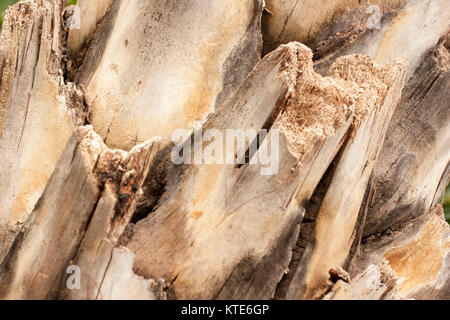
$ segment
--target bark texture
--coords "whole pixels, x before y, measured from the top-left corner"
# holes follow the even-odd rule
[[[42,193],[50,176],[76,125],[83,123],[83,100],[76,86],[64,83],[61,64],[63,45],[62,11],[61,2],[27,1],[16,5],[6,12],[2,30],[0,56],[1,85],[0,120],[0,159],[2,164],[0,168],[0,240],[0,260],[4,257],[21,224],[25,222]]]
[[[258,61],[262,47],[260,28],[262,9],[262,0],[228,1],[227,6],[221,1],[206,1],[198,0],[161,2],[155,1],[140,0],[136,1],[114,1],[106,18],[89,48],[79,73],[74,79],[86,88],[86,97],[90,107],[90,121],[109,146],[126,149],[155,136],[160,136],[167,145],[173,130],[180,128],[193,129],[195,120],[202,121],[236,89]]]
[[[231,1],[79,0],[80,29],[71,29],[66,0],[25,0],[11,7],[5,15],[0,48],[0,299],[450,299],[450,228],[443,216],[442,196],[450,178],[450,75],[450,3],[446,0],[339,1],[259,0]],[[229,157],[227,162],[198,161],[197,157],[211,155]],[[231,154],[212,143],[225,140],[236,147]],[[248,139],[241,145],[235,136],[228,137],[230,129],[239,130]],[[80,271],[78,288],[70,286],[72,267]],[[180,145],[172,139],[176,129],[188,129]],[[174,150],[183,151],[181,164],[174,161]],[[276,161],[269,163],[257,162],[269,155]]]

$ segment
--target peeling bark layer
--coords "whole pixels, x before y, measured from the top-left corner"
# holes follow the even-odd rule
[[[250,123],[262,126],[268,117],[277,118],[270,129],[279,128],[281,133],[280,170],[274,177],[258,176],[258,167],[223,167],[212,165],[187,168],[175,175],[183,177],[176,184],[166,187],[174,196],[163,197],[156,211],[136,225],[133,235],[127,245],[136,255],[134,269],[136,273],[147,278],[163,278],[172,284],[173,294],[178,298],[238,298],[253,299],[274,297],[276,286],[288,265],[302,217],[302,203],[308,200],[330,162],[336,154],[355,112],[355,124],[361,121],[358,117],[370,99],[377,97],[373,102],[374,112],[381,113],[370,120],[376,126],[361,132],[378,131],[377,138],[382,139],[386,130],[384,126],[395,106],[402,88],[404,69],[401,64],[388,66],[380,73],[380,80],[358,84],[361,74],[366,72],[372,62],[363,59],[350,65],[344,61],[337,61],[335,78],[325,79],[314,73],[311,50],[297,44],[290,44],[279,49],[267,56],[249,77],[240,90],[206,124],[206,128],[218,128],[225,123],[230,127],[248,129]],[[258,92],[262,80],[271,82],[272,92]],[[370,163],[374,161],[377,148],[369,152]],[[184,225],[176,234],[163,232]],[[237,119],[230,118],[230,113],[248,115]],[[355,215],[359,210],[360,200],[355,200]],[[360,86],[369,91],[366,96],[360,93]],[[363,186],[367,182],[370,169],[365,179],[360,179]],[[274,191],[278,185],[283,185],[283,190]],[[376,79],[376,75],[367,75],[367,79]],[[253,106],[258,106],[250,113],[246,110]],[[328,159],[328,163],[317,163],[321,159]],[[377,106],[378,101],[384,101],[383,106]],[[314,113],[320,113],[322,117],[313,117]],[[239,101],[248,101],[243,106]],[[308,109],[319,106],[319,110]],[[225,257],[220,252],[228,252]],[[305,139],[298,140],[299,135]]]
[[[406,87],[401,101],[388,130],[388,135],[383,147],[381,159],[376,165],[374,186],[376,193],[368,214],[365,228],[364,236],[380,233],[393,225],[398,225],[423,214],[432,207],[441,177],[448,176],[447,167],[450,160],[450,114],[449,109],[450,93],[448,89],[450,85],[450,32],[438,42],[435,48],[425,57]]]
[[[61,65],[63,29],[61,23],[61,1],[24,1],[12,7],[6,14],[1,38],[0,61],[1,80],[0,88],[0,160],[2,164],[0,170],[0,262],[6,253],[20,225],[26,220],[45,187],[65,146],[73,132],[75,125],[81,121],[80,114],[83,107],[81,94],[74,86],[65,84],[62,77]]]
[[[316,59],[352,41],[369,28],[376,27],[379,19],[384,15],[396,12],[406,4],[407,0],[376,0],[372,1],[360,0],[266,0],[266,13],[263,20],[263,27],[265,39],[265,52],[270,51],[282,44],[292,41],[301,41],[312,48]]]
[[[72,56],[76,56],[86,43],[92,40],[92,38],[100,22],[104,17],[108,11],[114,0],[97,0],[93,1],[89,0],[77,0],[77,6],[79,7],[80,21],[80,25],[70,30],[68,37],[69,50]]]
[[[237,1],[185,1],[127,0],[77,1],[81,12],[81,29],[69,29],[65,0],[25,0],[7,10],[0,43],[0,299],[326,299],[450,299],[450,227],[445,221],[440,203],[450,178],[449,45],[449,4],[448,0],[330,1],[253,0]],[[78,290],[71,286],[70,268],[80,270]],[[374,18],[369,8],[379,8],[379,25]],[[187,129],[174,142],[175,129]]]
[[[326,73],[328,69],[335,59],[342,55],[355,54],[362,54],[371,56],[376,63],[386,63],[395,58],[403,58],[408,60],[407,80],[409,80],[415,71],[419,66],[424,56],[429,54],[441,37],[445,35],[450,28],[450,2],[443,0],[409,0],[401,10],[397,10],[395,14],[391,13],[385,14],[381,20],[379,28],[366,29],[359,37],[335,48],[325,55],[317,56],[316,69],[319,73]]]
[[[363,241],[361,252],[354,264],[354,274],[369,264],[377,265],[386,264],[390,267],[396,278],[396,285],[392,288],[401,298],[426,299],[448,299],[450,278],[449,266],[450,238],[450,228],[443,218],[442,206],[438,205],[421,216],[386,232],[382,235],[369,237]]]
[[[128,223],[135,206],[136,194],[146,176],[149,163],[156,152],[157,144],[154,140],[135,147],[129,152],[108,149],[97,134],[89,126],[80,128],[70,139],[42,196],[0,267],[0,298],[5,299],[35,299],[56,298],[65,284],[64,277],[66,269],[76,256],[80,261],[80,265],[84,267],[83,260],[88,250],[98,253],[93,256],[96,266],[101,266],[103,261],[111,256],[111,248],[109,254],[102,253],[117,241],[118,235]],[[97,247],[93,248],[92,237],[99,237],[96,242]],[[91,268],[92,274],[106,271]],[[92,229],[97,231],[94,235]]]
[[[193,129],[195,120],[202,121],[238,87],[260,58],[261,44],[260,25],[262,6],[261,0],[229,1],[225,7],[222,1],[209,1],[193,0],[181,2],[171,1],[165,2],[157,1],[140,0],[136,1],[116,1],[90,47],[77,81],[84,85],[91,110],[91,123],[110,147],[129,149],[136,144],[156,136],[161,136],[164,144],[168,144],[173,131],[180,128]]]
[[[374,66],[371,59],[351,56],[339,59],[330,72],[331,76],[351,81],[360,81],[360,85],[356,90],[355,96],[357,100],[355,107],[356,116],[350,138],[345,145],[329,186],[320,206],[315,225],[314,235],[315,241],[308,246],[293,281],[294,285],[287,292],[287,298],[311,298],[326,287],[326,281],[330,268],[343,267],[356,236],[354,229],[357,223],[366,188],[381,149],[380,145],[383,141],[387,130],[387,126],[400,98],[403,87],[406,65],[400,61],[382,67]],[[352,185],[352,190],[346,187]],[[332,235],[328,230],[334,230]]]

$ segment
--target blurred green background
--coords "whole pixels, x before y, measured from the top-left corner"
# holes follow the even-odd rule
[[[447,188],[444,198],[444,204],[445,216],[447,221],[450,225],[450,184]]]
[[[18,1],[16,0],[0,0],[0,10],[1,14],[0,21],[0,26],[3,22],[3,14],[7,7]]]
[[[445,216],[448,222],[450,223],[450,184],[447,188],[444,199],[444,204]],[[0,11],[1,15],[0,20],[0,27],[3,21],[3,13],[9,5],[13,4],[18,1],[16,0],[0,0]],[[77,0],[69,0],[69,5],[73,5],[77,3]]]

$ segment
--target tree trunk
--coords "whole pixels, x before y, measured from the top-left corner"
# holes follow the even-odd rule
[[[442,196],[450,178],[450,51],[450,3],[445,0],[350,1],[246,0],[213,1],[79,0],[75,10],[64,11],[67,0],[25,0],[11,7],[5,14],[0,50],[0,299],[450,299],[450,228],[443,217]],[[73,28],[77,9],[81,14],[80,28]]]

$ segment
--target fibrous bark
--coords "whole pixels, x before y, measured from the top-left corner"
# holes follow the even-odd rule
[[[314,51],[316,59],[321,56],[333,51],[352,41],[369,28],[377,26],[378,18],[390,13],[395,13],[405,5],[406,0],[333,0],[266,0],[266,13],[263,20],[263,26],[265,33],[265,52],[270,51],[280,45],[292,41],[300,41],[311,47]]]
[[[63,32],[61,12],[62,7],[60,2],[34,1],[25,1],[14,6],[6,12],[1,38],[0,61],[1,80],[0,121],[0,160],[2,164],[0,168],[0,260],[4,257],[21,224],[24,223],[40,196],[56,164],[76,125],[84,122],[82,93],[73,85],[64,83],[61,64],[63,45]]]
[[[167,144],[173,131],[179,128],[193,129],[195,120],[202,121],[236,89],[259,60],[262,47],[260,29],[262,0],[228,1],[227,6],[221,1],[157,1],[139,0],[135,1],[114,1],[88,51],[76,80],[86,88],[86,96],[90,106],[90,121],[109,146],[127,149],[154,136],[162,136],[162,144]]]
[[[288,289],[287,298],[312,298],[326,282],[329,269],[339,266],[343,266],[358,233],[353,230],[357,224],[361,206],[364,199],[366,188],[381,149],[381,144],[385,137],[387,126],[398,103],[403,86],[405,70],[405,65],[399,62],[381,67],[374,67],[370,59],[362,59],[358,57],[347,57],[337,61],[330,71],[332,76],[352,81],[362,81],[355,96],[359,100],[356,109],[356,118],[350,137],[343,149],[325,195],[321,202],[316,218],[315,229],[315,242],[308,245],[296,274],[292,280],[294,284]],[[334,230],[333,234],[329,234],[329,230]],[[354,187],[349,189],[348,184]]]
[[[78,0],[77,5],[79,9],[79,26],[77,25],[71,28],[68,34],[68,48],[72,56],[76,56],[92,40],[96,30],[108,11],[114,0],[98,0],[94,1],[86,0]],[[72,14],[78,14],[76,11]]]
[[[108,263],[114,246],[132,216],[136,203],[136,195],[147,174],[148,167],[157,150],[158,142],[153,140],[137,146],[129,152],[108,149],[98,135],[89,126],[80,128],[72,137],[62,155],[43,194],[1,265],[0,284],[0,296],[4,299],[40,299],[57,297],[65,282],[63,276],[70,263],[76,262],[83,267],[87,264],[93,274],[106,270],[95,270]],[[94,259],[95,268],[84,259]],[[94,282],[85,287],[100,285]]]
[[[25,0],[10,8],[5,15],[0,50],[0,299],[405,299],[450,298],[450,229],[442,214],[441,197],[449,179],[450,158],[449,67],[449,1],[286,1],[270,0],[262,1],[161,1],[135,0],[77,1],[82,14],[80,29],[69,28],[65,0]],[[80,287],[75,289],[68,284],[70,266],[81,270]],[[368,6],[379,6],[380,24],[373,26]],[[177,129],[187,129],[179,142],[173,137]],[[241,145],[231,129],[246,137]],[[231,142],[233,151],[216,146]]]

